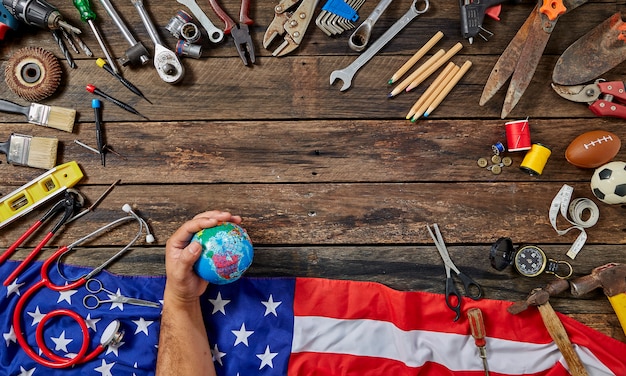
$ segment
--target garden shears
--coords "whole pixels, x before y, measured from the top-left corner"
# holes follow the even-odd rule
[[[501,114],[503,120],[517,104],[530,83],[536,70],[537,66],[553,30],[559,18],[563,15],[585,3],[588,0],[538,0],[538,3],[500,57],[492,70],[483,90],[479,103],[482,106],[494,96],[510,77],[511,79],[505,99]]]

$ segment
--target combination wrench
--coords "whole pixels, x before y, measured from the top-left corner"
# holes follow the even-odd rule
[[[184,72],[184,67],[174,52],[166,48],[161,41],[156,29],[149,16],[143,4],[143,0],[131,0],[132,3],[136,8],[144,25],[148,31],[149,35],[155,46],[154,53],[154,65],[161,79],[166,82],[172,84],[178,83],[183,78]]]
[[[352,34],[349,39],[349,47],[353,50],[359,52],[365,49],[366,45],[368,44],[373,26],[377,21],[382,14],[387,8],[391,4],[392,0],[381,0],[379,3],[366,20],[361,23],[355,30]]]
[[[350,65],[343,69],[333,71],[330,76],[330,84],[332,85],[338,79],[342,80],[343,84],[340,91],[344,91],[350,88],[353,78],[357,71],[362,67],[394,37],[416,17],[421,14],[425,13],[429,8],[429,0],[420,0],[414,0],[408,11],[395,23],[377,40]],[[424,9],[417,9],[417,5],[418,1],[424,2]]]
[[[209,38],[212,43],[218,43],[222,41],[224,37],[224,31],[215,26],[198,5],[195,0],[177,0],[177,2],[189,8],[189,9],[206,31]]]

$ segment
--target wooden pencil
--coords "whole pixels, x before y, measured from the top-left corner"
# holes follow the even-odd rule
[[[404,64],[396,71],[388,82],[388,84],[392,84],[402,77],[407,71],[435,45],[443,36],[443,32],[439,31],[421,48]]]
[[[409,76],[397,85],[388,95],[389,98],[393,97],[400,93],[418,76],[426,69],[433,65],[436,62],[445,55],[445,50],[441,49],[425,62]]]
[[[469,60],[463,64],[458,72],[454,76],[451,81],[447,83],[447,84],[444,88],[430,105],[424,114],[424,117],[428,117],[432,112],[445,98],[449,94],[452,89],[460,80],[469,69],[472,64]]]
[[[441,82],[445,81],[446,77],[450,72],[456,65],[451,61],[444,69],[436,78],[433,82],[428,88],[419,98],[414,104],[406,116],[407,120],[412,118],[413,116],[424,102],[434,93]]]
[[[407,93],[412,90],[425,80],[435,71],[454,56],[458,52],[463,48],[462,43],[458,42],[442,57],[420,75],[414,78],[414,79],[406,88]]]
[[[460,67],[453,63],[452,69],[448,73],[444,79],[435,87],[431,93],[420,105],[411,118],[411,122],[414,122],[422,116],[441,91],[456,74],[460,69]]]

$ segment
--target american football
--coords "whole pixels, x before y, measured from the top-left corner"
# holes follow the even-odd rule
[[[572,141],[566,149],[565,156],[568,162],[575,166],[583,168],[596,168],[612,160],[617,154],[621,146],[621,142],[617,135],[610,132],[602,130],[595,130],[581,134]]]

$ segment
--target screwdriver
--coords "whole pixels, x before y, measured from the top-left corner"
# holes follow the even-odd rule
[[[147,101],[151,104],[153,103],[144,96],[142,92],[133,84],[118,73],[116,73],[106,61],[100,58],[96,59],[96,64],[111,74],[119,80],[124,86],[137,95],[141,97]]]
[[[120,108],[149,120],[149,119],[140,113],[131,106],[105,93],[100,90],[93,85],[89,84],[85,87],[87,91],[100,96],[106,99],[120,107]]]
[[[97,147],[100,154],[101,159],[101,163],[104,168],[105,165],[105,155],[106,151],[104,145],[104,141],[102,125],[102,120],[101,101],[97,99],[92,99],[92,107],[94,111],[96,130],[96,135]]]
[[[94,34],[107,60],[111,66],[114,72],[119,73],[114,63],[110,53],[104,42],[104,41],[97,27],[94,22],[96,18],[95,12],[91,9],[90,5],[89,0],[73,0],[73,4],[78,10],[80,14],[81,20],[88,23]]]
[[[484,322],[482,312],[479,308],[470,308],[467,313],[472,337],[474,338],[475,344],[479,350],[479,355],[482,359],[484,371],[486,376],[489,376],[489,370],[487,361],[486,348],[486,339],[485,341],[486,334]]]

